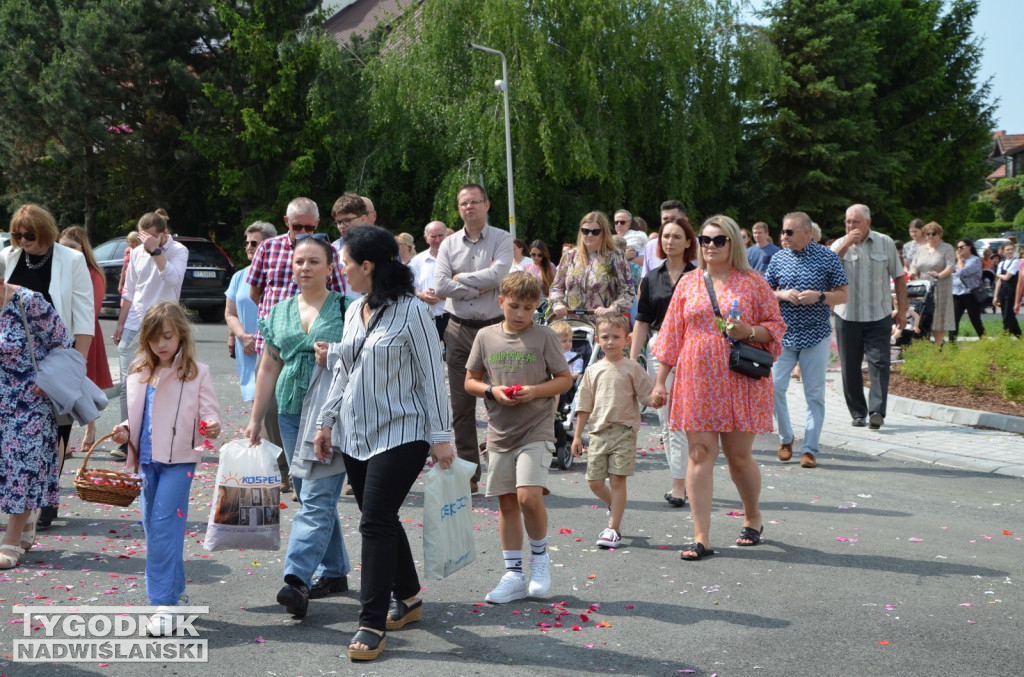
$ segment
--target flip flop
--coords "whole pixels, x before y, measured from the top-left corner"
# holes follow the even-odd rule
[[[355,634],[350,641],[347,653],[348,658],[353,661],[368,661],[376,659],[383,651],[385,647],[385,636],[364,628],[360,628]],[[360,643],[370,647],[366,650],[356,650],[351,648],[351,644]]]
[[[758,531],[753,528],[748,526],[744,526],[736,542],[736,545],[742,547],[750,547],[759,545],[762,541],[762,537],[764,529],[763,523]],[[740,540],[744,540],[751,541],[748,543],[741,543]]]
[[[701,542],[695,542],[683,546],[683,548],[680,554],[680,559],[688,561],[694,561],[709,557],[715,554],[715,550],[705,547]],[[690,551],[695,552],[697,556],[687,556],[685,553]]]

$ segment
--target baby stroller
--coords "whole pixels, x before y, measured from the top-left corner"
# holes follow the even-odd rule
[[[570,469],[574,463],[571,447],[576,419],[575,415],[577,403],[579,380],[577,379],[571,388],[559,397],[555,414],[555,460],[558,468],[564,470]],[[587,311],[574,311],[565,320],[573,327],[572,349],[578,356],[573,359],[582,361],[585,369],[599,359],[602,354],[596,343],[596,328],[594,324],[583,318]]]
[[[901,335],[894,340],[894,345],[904,347],[911,344],[914,339],[927,339],[931,331],[935,308],[933,283],[928,280],[909,280],[907,284],[908,305],[909,309],[906,328],[902,331]]]

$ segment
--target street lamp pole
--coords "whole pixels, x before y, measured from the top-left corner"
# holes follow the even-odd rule
[[[502,80],[495,81],[495,87],[504,93],[504,107],[505,129],[508,197],[509,229],[512,238],[516,239],[515,209],[510,126],[509,103],[507,67],[506,57],[501,51],[475,44],[469,43],[470,48],[500,56],[502,63]]]

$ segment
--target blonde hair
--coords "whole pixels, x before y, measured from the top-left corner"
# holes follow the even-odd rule
[[[539,280],[533,275],[524,271],[516,271],[504,277],[499,285],[499,295],[506,299],[514,299],[524,302],[539,302],[541,295],[541,288]]]
[[[179,339],[180,366],[177,375],[180,381],[190,381],[198,376],[198,370],[195,346],[191,325],[183,308],[177,302],[165,301],[152,305],[145,314],[138,335],[139,345],[133,373],[144,373],[141,382],[146,383],[159,365],[159,358],[152,350],[149,344],[157,339],[163,331],[163,325],[165,321],[169,322]]]
[[[730,266],[737,271],[745,272],[752,270],[746,258],[746,247],[743,242],[738,224],[730,217],[719,214],[710,217],[701,224],[700,234],[703,234],[704,229],[710,226],[718,227],[729,238],[730,246]],[[704,257],[704,247],[698,247],[698,268],[707,269],[707,263]]]
[[[61,231],[59,239],[67,238],[77,243],[81,248],[81,252],[85,258],[88,267],[102,274],[103,272],[96,261],[87,232],[82,226],[69,226]]]
[[[608,327],[612,328],[623,329],[627,337],[630,333],[629,321],[622,313],[608,313],[603,315],[598,316],[596,322],[596,327],[599,331],[603,327]]]
[[[395,236],[395,239],[398,244],[408,246],[414,255],[416,253],[414,237],[411,234],[403,232]]]
[[[550,325],[550,329],[558,336],[561,338],[571,338],[573,334],[572,326],[567,321],[556,321]]]
[[[141,244],[141,238],[137,230],[132,230],[127,234],[126,239],[129,246],[133,248]]]
[[[599,225],[602,231],[600,250],[597,252],[603,256],[614,250],[614,244],[612,240],[612,232],[610,222],[606,214],[600,211],[592,211],[583,216],[578,227],[582,228],[584,225],[593,224]],[[576,257],[582,265],[586,266],[589,262],[589,255],[586,247],[584,243],[584,237],[582,232],[578,232],[576,247]]]
[[[11,219],[9,232],[13,234],[16,229],[20,232],[26,232],[35,234],[38,242],[42,247],[49,248],[57,241],[59,231],[53,216],[46,208],[33,204],[26,204],[17,209]],[[15,248],[21,247],[21,241],[12,237],[10,244]]]
[[[943,228],[938,222],[932,221],[927,224],[922,228],[922,232],[926,233],[926,234],[930,231],[934,231],[941,237],[943,234]]]

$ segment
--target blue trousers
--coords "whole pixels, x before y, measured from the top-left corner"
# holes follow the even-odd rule
[[[819,448],[819,441],[825,417],[825,389],[827,365],[830,349],[830,335],[812,347],[800,349],[783,347],[781,355],[773,367],[772,374],[774,385],[774,411],[781,443],[792,443],[794,439],[794,432],[792,427],[786,398],[792,370],[796,364],[800,365],[802,382],[806,404],[806,417],[804,438],[802,452],[809,452],[817,456]]]
[[[283,574],[296,576],[309,586],[314,575],[332,577],[341,577],[347,575],[351,569],[348,555],[344,543],[337,504],[347,475],[343,472],[329,477],[301,482],[301,508],[293,519]]]
[[[300,425],[301,415],[295,415],[278,413],[277,416],[283,451],[290,468],[297,442],[299,423]],[[301,489],[302,485],[302,480],[296,478],[292,478],[292,486],[295,493],[302,499]]]
[[[175,606],[184,593],[186,584],[183,556],[184,536],[187,524],[189,494],[196,463],[167,464],[154,462],[139,466],[144,479],[140,500],[142,520],[147,542],[147,553],[145,577],[147,593],[151,606]]]

